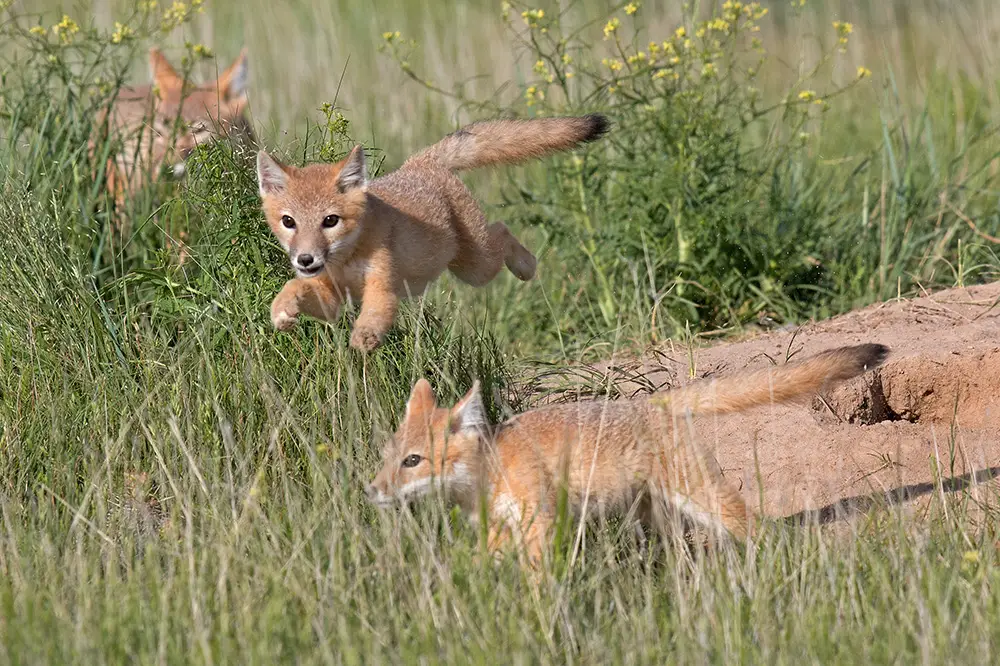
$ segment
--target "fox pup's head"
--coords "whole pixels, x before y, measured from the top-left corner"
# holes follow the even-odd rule
[[[361,146],[356,146],[344,160],[334,164],[314,164],[299,168],[282,164],[262,150],[258,155],[257,166],[260,195],[268,224],[281,244],[287,251],[294,269],[302,277],[313,277],[323,271],[326,265],[342,263],[352,252],[359,238],[366,199],[367,181],[365,156]]]
[[[252,128],[246,117],[248,77],[247,55],[245,50],[215,81],[201,85],[186,82],[156,48],[150,50],[149,59],[153,82],[151,86],[122,89],[111,110],[112,126],[124,137],[125,145],[114,159],[129,189],[135,189],[146,171],[154,181],[163,171],[179,176],[184,174],[184,161],[198,145],[223,136],[231,136],[239,141],[252,143],[254,139]]]
[[[383,466],[366,490],[369,499],[380,507],[424,496],[434,487],[445,488],[451,492],[466,493],[474,490],[480,474],[485,453],[486,433],[489,425],[477,381],[466,395],[451,409],[438,408],[431,387],[425,379],[421,379],[414,386],[407,404],[405,416],[396,433],[383,447]]]

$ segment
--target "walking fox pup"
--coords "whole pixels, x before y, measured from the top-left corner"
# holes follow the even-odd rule
[[[882,364],[889,350],[880,344],[865,344],[829,350],[800,362],[709,381],[634,400],[594,401],[549,406],[527,412],[495,426],[487,421],[478,383],[451,409],[437,407],[430,384],[422,378],[414,385],[401,426],[383,448],[383,466],[365,492],[373,503],[383,507],[421,497],[438,487],[474,521],[483,507],[489,519],[489,547],[494,550],[512,539],[524,546],[532,563],[538,563],[554,520],[558,491],[563,488],[577,517],[587,512],[626,511],[634,505],[642,523],[664,530],[668,525],[666,518],[679,514],[720,534],[744,539],[752,532],[754,517],[735,488],[726,482],[716,461],[677,431],[676,420],[689,413],[702,414],[737,412],[768,403],[800,400]]]
[[[455,171],[492,165],[516,163],[566,150],[604,135],[609,124],[603,115],[588,116],[523,120],[498,120],[471,124],[408,159],[398,170],[368,182],[363,148],[356,146],[344,160],[335,164],[316,164],[298,168],[281,164],[262,150],[258,155],[258,178],[263,207],[269,226],[288,253],[297,277],[287,282],[272,303],[271,316],[274,326],[282,331],[294,325],[301,313],[325,320],[334,320],[348,297],[363,304],[349,340],[352,347],[367,352],[378,346],[394,321],[400,299],[419,294],[446,269],[468,285],[481,286],[490,282],[505,264],[518,279],[528,281],[535,275],[536,259],[500,221],[489,224],[483,212]]]
[[[90,150],[93,157],[110,132],[111,137],[120,137],[123,143],[120,149],[108,156],[105,169],[107,190],[119,208],[127,197],[145,184],[158,180],[162,172],[169,170],[177,177],[183,174],[185,160],[199,144],[214,140],[221,135],[231,135],[239,141],[250,144],[255,141],[253,130],[245,115],[249,75],[246,50],[214,81],[199,86],[184,80],[157,48],[149,51],[149,64],[153,80],[152,85],[122,88],[112,103],[97,120],[98,134],[90,141]]]

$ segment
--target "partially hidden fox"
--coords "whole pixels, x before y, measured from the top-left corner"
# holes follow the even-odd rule
[[[496,426],[488,422],[478,382],[452,409],[438,407],[429,382],[421,378],[413,387],[401,425],[383,449],[383,466],[365,492],[374,504],[384,507],[417,499],[437,488],[475,522],[481,514],[489,518],[489,547],[492,551],[511,541],[523,546],[533,565],[540,561],[555,517],[558,494],[563,489],[576,516],[635,509],[638,520],[661,531],[668,527],[667,518],[681,516],[725,538],[744,539],[753,533],[756,517],[735,488],[724,479],[718,463],[678,428],[678,419],[690,414],[717,414],[743,411],[761,405],[801,400],[882,364],[890,351],[877,343],[831,349],[802,361],[689,385],[638,399],[613,401],[601,400],[547,406],[518,415]]]
[[[227,135],[250,147],[257,141],[246,113],[249,75],[246,50],[213,81],[200,85],[185,80],[158,49],[152,48],[149,53],[149,63],[153,85],[123,87],[99,117],[89,147],[92,158],[100,158],[104,143],[108,138],[121,139],[120,148],[108,155],[105,164],[106,187],[116,206],[121,207],[126,197],[146,185],[157,181],[166,171],[175,178],[184,174],[186,159],[198,145]]]
[[[289,256],[297,277],[287,282],[272,303],[271,319],[279,331],[293,326],[301,314],[333,321],[348,298],[362,303],[351,334],[350,346],[366,352],[376,348],[394,322],[400,298],[419,294],[446,269],[468,285],[481,286],[491,282],[505,264],[518,279],[528,281],[535,275],[536,259],[500,221],[490,224],[472,194],[454,172],[491,165],[516,163],[570,149],[600,137],[609,129],[606,116],[594,115],[524,120],[496,120],[470,124],[409,158],[399,169],[369,182],[364,151],[357,145],[344,160],[334,164],[314,164],[299,168],[284,165],[263,151],[258,154],[258,178],[262,204],[269,226]]]

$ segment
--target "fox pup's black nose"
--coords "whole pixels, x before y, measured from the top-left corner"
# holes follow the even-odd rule
[[[300,254],[297,259],[299,265],[303,267],[307,267],[314,263],[314,257],[309,254]]]

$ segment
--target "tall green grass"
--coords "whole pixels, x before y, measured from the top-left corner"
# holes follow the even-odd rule
[[[996,497],[983,487],[949,494],[939,485],[923,519],[888,504],[837,528],[770,523],[756,543],[709,554],[669,540],[642,539],[626,524],[597,525],[582,543],[556,543],[574,565],[534,580],[509,556],[495,563],[483,553],[478,532],[434,500],[411,511],[377,513],[361,491],[379,464],[377,444],[393,430],[412,380],[427,375],[444,403],[481,378],[496,419],[534,404],[519,378],[531,358],[557,364],[719,327],[741,329],[764,317],[793,321],[924,288],[995,278],[999,264],[990,236],[1000,235],[996,86],[988,32],[998,19],[990,3],[935,3],[808,3],[799,15],[774,5],[759,34],[771,55],[756,77],[765,113],[747,123],[749,43],[734,41],[733,78],[689,79],[677,90],[644,89],[641,103],[607,92],[605,20],[617,16],[626,53],[670,37],[681,20],[692,30],[709,5],[686,17],[674,4],[643,3],[632,24],[620,8],[590,1],[570,5],[563,28],[580,28],[574,62],[601,74],[579,90],[593,97],[552,94],[527,106],[537,52],[519,45],[492,4],[215,2],[169,33],[159,32],[159,14],[134,18],[135,40],[113,43],[113,23],[129,16],[125,4],[61,5],[47,1],[3,15],[0,104],[0,662],[199,662],[828,663],[993,662],[998,640]],[[358,138],[385,155],[387,167],[463,120],[499,113],[609,112],[617,126],[608,138],[584,151],[530,167],[470,179],[495,219],[507,219],[542,254],[539,280],[525,285],[507,277],[476,291],[444,278],[423,301],[409,303],[383,349],[365,358],[346,347],[351,312],[335,325],[304,322],[290,335],[271,331],[267,306],[288,274],[286,259],[261,222],[250,160],[223,143],[198,149],[186,183],[141,194],[126,227],[113,217],[91,173],[85,146],[95,111],[124,79],[141,79],[144,47],[164,40],[204,76],[214,66],[180,44],[206,42],[225,60],[243,43],[251,45],[255,119],[268,145],[292,160],[331,159]],[[452,96],[419,86],[379,46],[396,29],[419,42],[406,56],[415,76]],[[855,21],[851,44],[806,82],[799,79],[836,46],[832,20]],[[810,89],[823,96],[845,87],[822,111],[799,112],[798,93]],[[50,31],[66,11],[82,26],[67,46]],[[183,232],[187,249],[183,263],[170,239]],[[871,80],[852,84],[861,64],[874,71]],[[484,71],[491,75],[456,90],[455,84]],[[149,485],[130,486],[136,472],[149,475]]]

